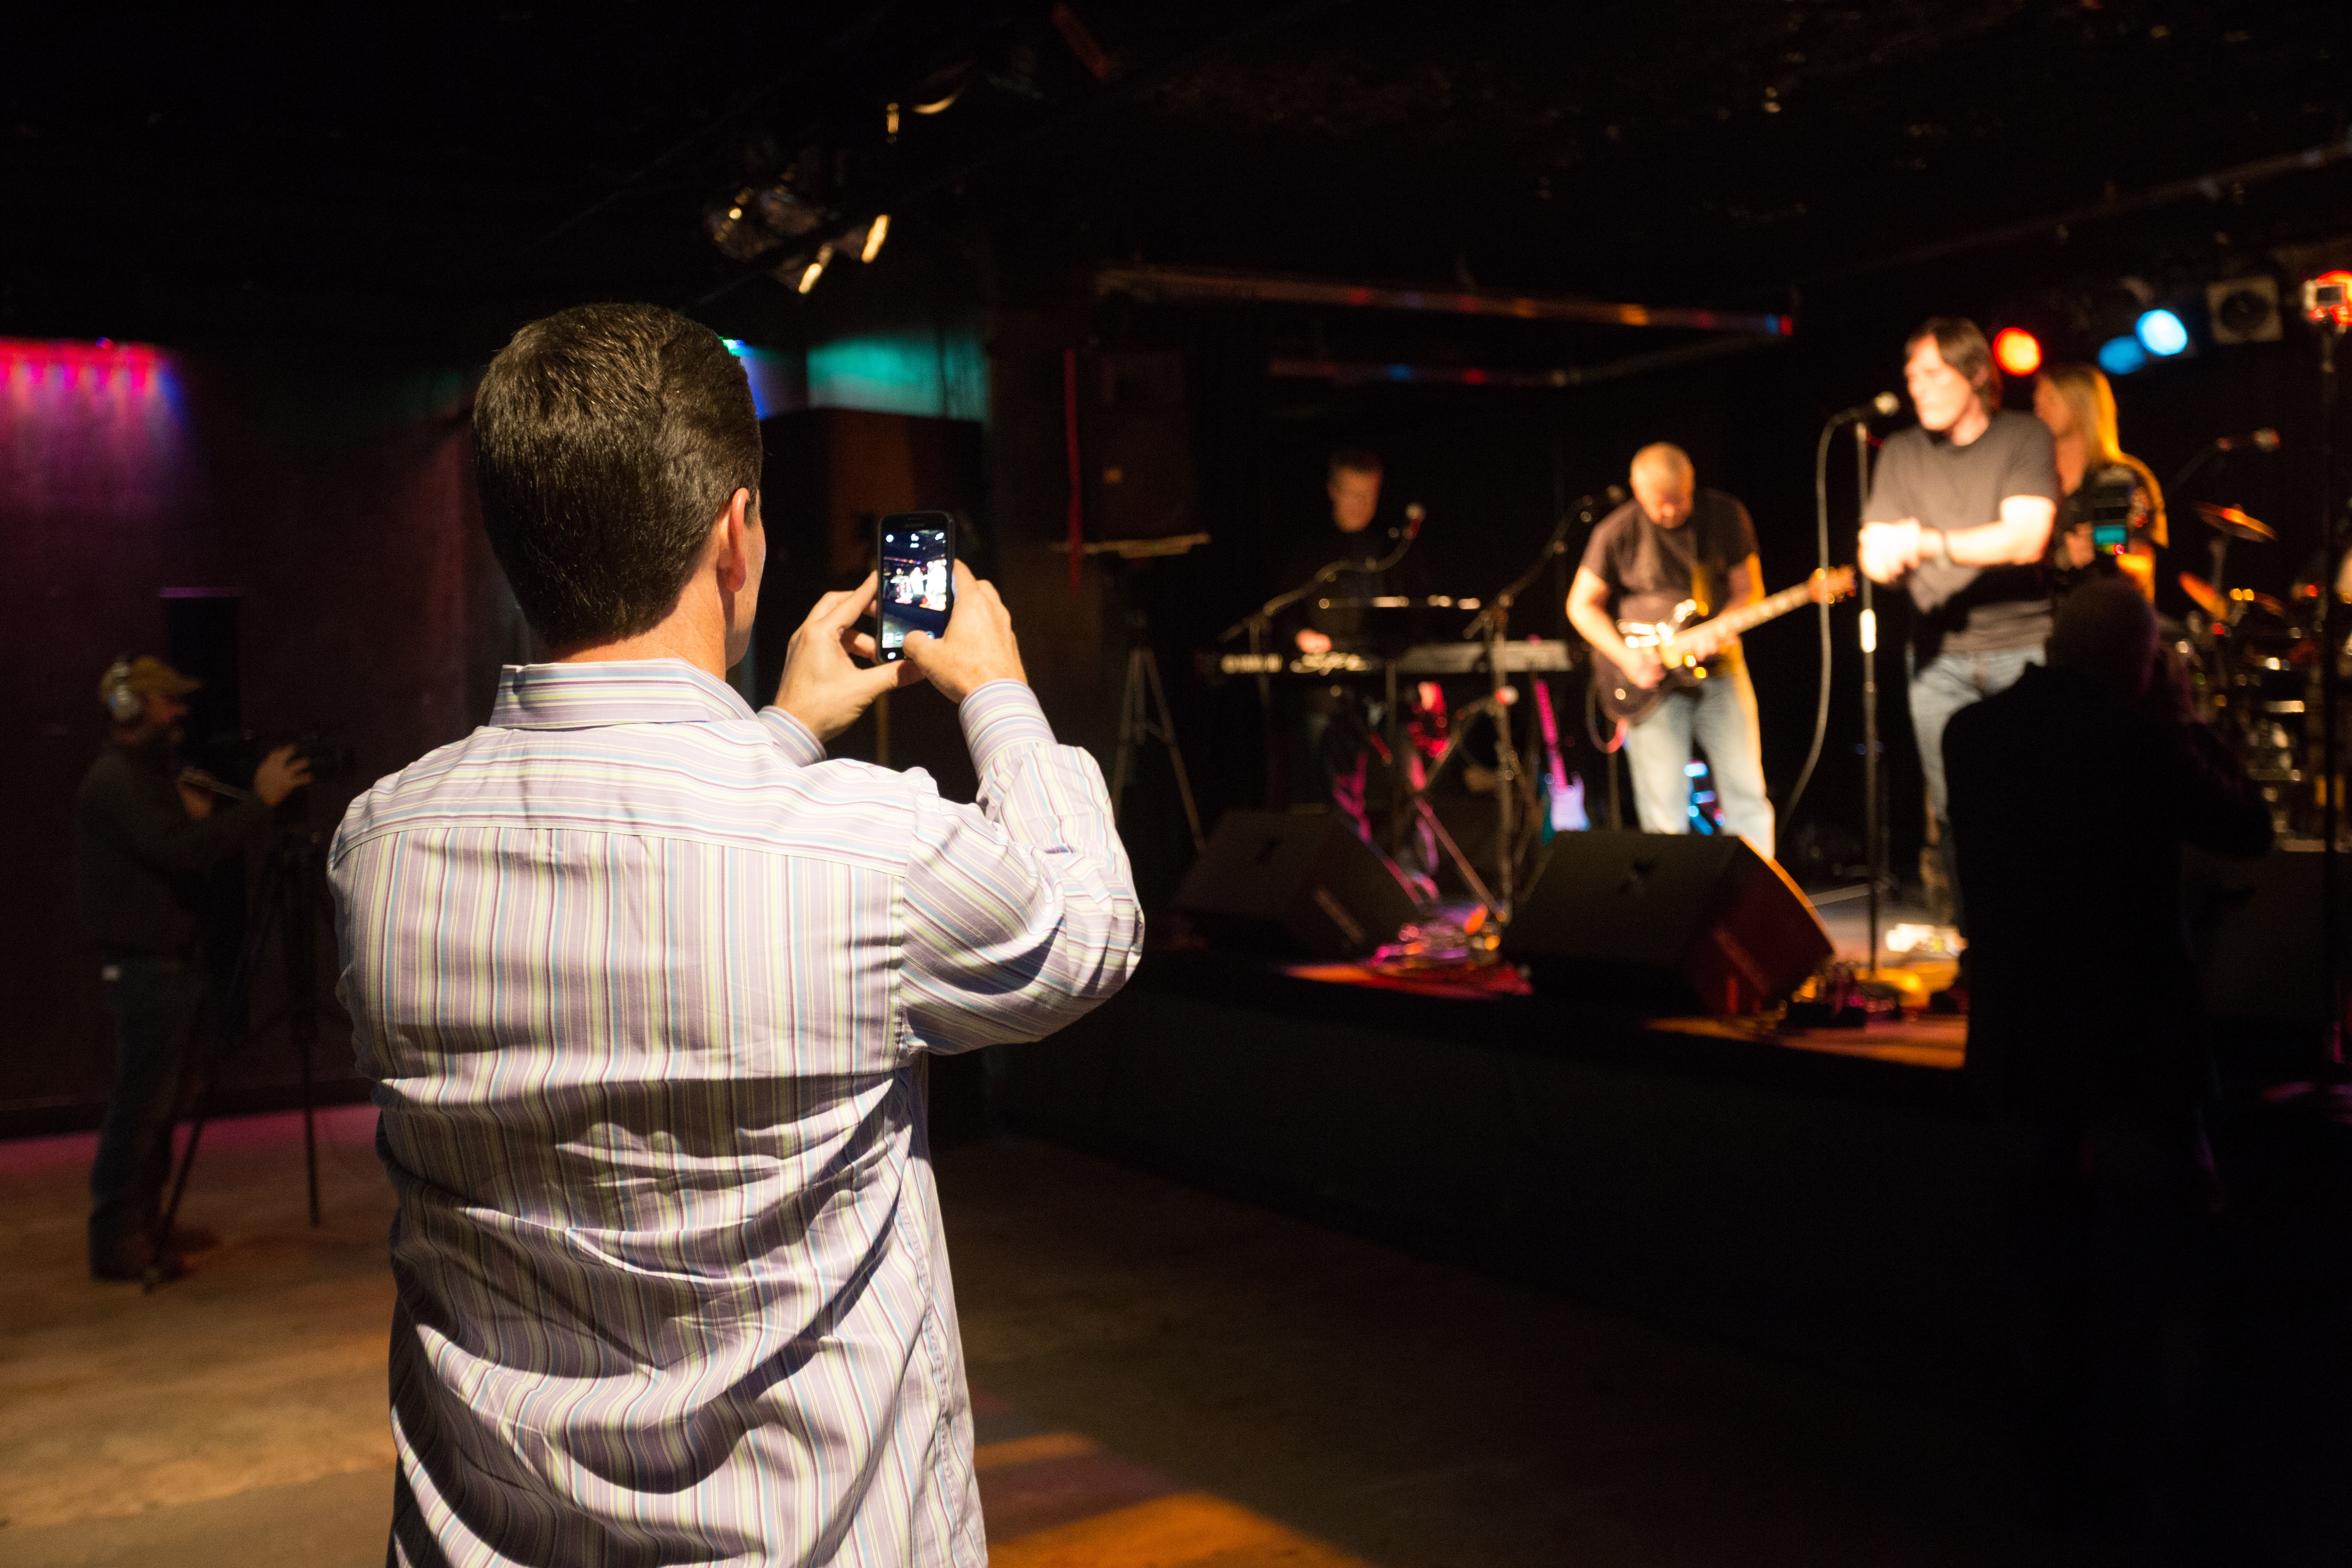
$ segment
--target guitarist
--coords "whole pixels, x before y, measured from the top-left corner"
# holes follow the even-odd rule
[[[1617,621],[1670,622],[1685,600],[1696,605],[1688,625],[1762,598],[1762,579],[1752,521],[1740,501],[1718,490],[1696,489],[1692,461],[1679,447],[1661,442],[1642,448],[1630,468],[1633,499],[1596,525],[1570,588],[1566,613],[1578,632],[1634,686],[1651,691],[1666,681],[1666,672],[1654,651],[1627,646]],[[1775,853],[1775,815],[1765,792],[1756,700],[1736,638],[1706,661],[1707,678],[1666,692],[1655,707],[1624,732],[1640,826],[1648,832],[1687,833],[1690,790],[1685,769],[1696,743],[1715,777],[1725,826],[1769,858]]]

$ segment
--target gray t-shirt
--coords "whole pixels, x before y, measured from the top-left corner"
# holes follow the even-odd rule
[[[1948,531],[1978,527],[1999,520],[2001,500],[2013,495],[2059,499],[2053,439],[2046,426],[2033,416],[1997,410],[1986,432],[1963,447],[1915,426],[1887,438],[1874,473],[1864,517],[1867,522],[1916,518],[1923,526]],[[2052,627],[2049,589],[2041,564],[1979,568],[1923,563],[1905,582],[1916,610],[1913,637],[1921,658],[2041,647]]]
[[[1617,620],[1653,623],[1667,620],[1684,599],[1696,601],[1693,625],[1725,609],[1730,574],[1758,551],[1753,524],[1743,504],[1725,492],[1702,488],[1696,492],[1690,516],[1676,528],[1662,528],[1651,521],[1637,501],[1626,501],[1594,527],[1580,563],[1607,584],[1612,595],[1611,615]]]

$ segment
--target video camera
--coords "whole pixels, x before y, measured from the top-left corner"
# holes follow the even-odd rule
[[[2088,486],[2081,515],[2090,524],[2093,550],[2099,555],[2119,554],[2128,545],[2133,532],[2146,523],[2139,507],[2137,479],[2127,470],[2109,469]]]

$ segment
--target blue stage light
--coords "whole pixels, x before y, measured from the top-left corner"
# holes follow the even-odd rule
[[[2100,367],[2111,374],[2127,374],[2143,368],[2147,362],[2147,353],[2137,338],[2130,336],[2120,336],[2109,340],[2099,348],[2096,357]]]
[[[2177,355],[2189,346],[2189,333],[2183,322],[2174,312],[2163,308],[2147,310],[2137,318],[2135,330],[2137,339],[2149,353],[2162,357]]]

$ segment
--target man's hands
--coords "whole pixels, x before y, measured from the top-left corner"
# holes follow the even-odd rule
[[[1864,575],[1879,584],[1890,584],[1919,564],[1925,554],[1922,528],[1916,518],[1890,522],[1867,522],[1861,528],[1858,543],[1859,564]]]
[[[974,689],[998,679],[1027,680],[1007,612],[992,585],[975,577],[962,562],[955,563],[955,604],[945,636],[936,638],[919,631],[907,634],[901,660],[861,668],[851,658],[879,661],[875,637],[856,627],[875,608],[879,583],[872,574],[855,590],[824,595],[792,638],[775,703],[825,742],[847,729],[880,694],[928,679],[949,700],[959,703]]]
[[[1663,679],[1664,666],[1657,655],[1651,648],[1624,647],[1622,658],[1613,660],[1629,681],[1640,689],[1647,690],[1655,689]]]
[[[960,559],[955,565],[955,602],[945,636],[936,638],[919,631],[909,631],[904,642],[904,663],[926,678],[952,702],[960,703],[976,688],[1002,679],[1027,682],[1010,618],[993,585],[975,577]]]
[[[279,746],[268,754],[257,768],[253,780],[252,792],[266,805],[274,808],[296,789],[312,783],[309,760],[299,755],[293,744]]]
[[[821,743],[829,741],[848,728],[879,695],[921,679],[921,672],[904,661],[861,668],[852,662],[852,655],[875,661],[878,652],[872,635],[856,630],[857,623],[873,610],[878,585],[877,575],[871,573],[856,589],[824,595],[791,639],[774,704],[806,727]]]

